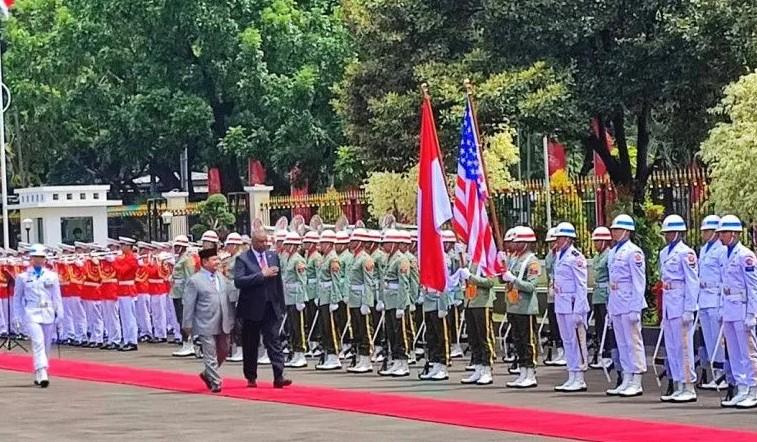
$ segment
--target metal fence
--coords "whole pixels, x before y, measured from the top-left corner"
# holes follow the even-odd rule
[[[267,204],[263,204],[262,209],[270,211],[270,218],[272,222],[282,216],[292,219],[292,215],[295,210],[304,216],[307,221],[311,215],[318,214],[328,223],[334,223],[343,213],[351,224],[362,219],[368,215],[366,208],[368,204],[366,195],[362,190],[356,190],[341,192],[332,190],[325,193],[296,196],[272,196]],[[302,209],[308,212],[306,216]]]

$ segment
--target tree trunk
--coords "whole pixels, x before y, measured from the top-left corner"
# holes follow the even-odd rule
[[[636,176],[634,182],[634,209],[638,212],[642,211],[645,196],[646,186],[649,175],[649,166],[647,160],[650,137],[649,136],[649,128],[648,126],[651,110],[650,104],[644,102],[640,110],[637,119],[637,162]]]

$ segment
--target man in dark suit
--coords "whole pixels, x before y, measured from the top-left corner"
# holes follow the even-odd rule
[[[273,370],[274,378],[273,387],[282,388],[291,384],[291,380],[284,378],[283,374],[284,364],[284,357],[278,331],[285,311],[283,284],[280,272],[278,255],[268,249],[266,232],[258,229],[252,236],[252,246],[250,250],[239,255],[234,266],[234,284],[240,290],[237,308],[237,316],[242,322],[243,371],[249,387],[256,387],[258,351],[261,333]]]

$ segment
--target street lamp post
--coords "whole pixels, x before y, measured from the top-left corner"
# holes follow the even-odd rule
[[[33,220],[29,218],[25,218],[27,219],[22,220],[22,225],[26,232],[26,242],[28,243],[32,242],[30,240],[30,232],[33,222]]]
[[[166,211],[161,214],[161,218],[163,223],[165,227],[165,235],[166,241],[170,241],[170,234],[169,229],[172,222],[173,217],[173,213],[169,211]]]

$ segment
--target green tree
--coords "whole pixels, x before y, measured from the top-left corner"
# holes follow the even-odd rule
[[[206,200],[198,204],[199,216],[200,222],[190,228],[192,234],[194,238],[200,238],[205,230],[212,230],[217,232],[220,236],[224,236],[234,224],[236,220],[234,214],[229,211],[228,201],[224,195],[220,194],[215,194],[209,196]]]

